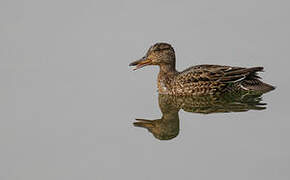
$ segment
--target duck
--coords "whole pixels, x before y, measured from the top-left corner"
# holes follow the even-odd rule
[[[258,72],[262,72],[264,68],[262,67],[251,67],[249,68],[224,65],[206,64],[192,66],[180,72],[176,70],[176,58],[174,48],[168,43],[161,42],[153,44],[148,50],[146,54],[140,59],[129,64],[129,66],[134,66],[134,71],[150,65],[159,66],[159,71],[157,81],[158,94],[165,94],[177,96],[192,96],[190,95],[198,96],[219,94],[229,92],[262,94],[273,90],[276,88],[269,84],[262,82],[260,76],[258,76]]]

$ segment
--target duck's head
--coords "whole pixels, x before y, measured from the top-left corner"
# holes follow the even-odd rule
[[[160,119],[153,120],[141,119],[137,119],[135,120],[137,121],[132,124],[136,127],[140,127],[145,128],[154,135],[154,137],[160,140],[169,140],[175,138],[179,133],[179,118],[175,119],[166,119],[162,118]]]
[[[139,60],[133,62],[128,65],[130,66],[134,66],[136,67],[132,70],[136,70],[145,66],[150,65],[157,65],[161,66],[163,65],[167,65],[175,67],[175,53],[173,48],[170,44],[166,43],[157,43],[152,46],[151,46],[147,52],[144,57],[143,57]]]

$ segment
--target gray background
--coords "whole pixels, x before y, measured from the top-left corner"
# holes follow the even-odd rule
[[[80,1],[58,0],[45,1],[37,0],[16,1],[0,0],[0,176],[0,180],[51,180],[96,179],[100,180],[113,179],[189,179],[208,180],[212,179],[225,180],[290,180],[289,111],[289,93],[290,2],[281,0],[226,0],[164,1],[104,1],[86,0]],[[134,72],[128,66],[129,62],[143,56],[149,46],[158,41],[170,42],[177,52],[177,68],[181,70],[191,65],[204,63],[223,64],[241,66],[264,66],[267,71],[261,75],[265,81],[279,87],[274,91],[265,95],[263,100],[269,104],[266,110],[241,113],[202,115],[180,111],[180,135],[171,141],[159,141],[144,129],[132,127],[135,118],[158,119],[161,115],[158,107],[156,87],[157,67],[150,67]]]

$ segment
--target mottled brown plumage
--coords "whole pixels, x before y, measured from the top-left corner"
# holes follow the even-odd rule
[[[158,89],[159,93],[179,96],[198,95],[204,95],[228,92],[234,91],[237,92],[247,92],[264,93],[273,90],[274,87],[259,80],[260,78],[257,74],[257,72],[263,71],[263,67],[255,67],[249,68],[215,65],[199,65],[191,67],[179,73],[175,68],[175,52],[171,45],[166,43],[158,43],[149,48],[149,49],[143,58],[130,64],[130,66],[136,66],[134,70],[135,70],[148,65],[157,65],[160,67],[160,71],[158,75]]]

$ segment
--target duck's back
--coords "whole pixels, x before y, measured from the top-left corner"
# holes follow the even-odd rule
[[[174,79],[171,83],[171,90],[170,94],[175,95],[205,95],[210,94],[221,93],[227,91],[254,91],[258,92],[263,93],[270,91],[274,89],[274,87],[259,80],[260,78],[257,74],[257,72],[262,71],[264,67],[254,67],[250,68],[236,67],[217,65],[199,65],[191,67],[179,73]]]

